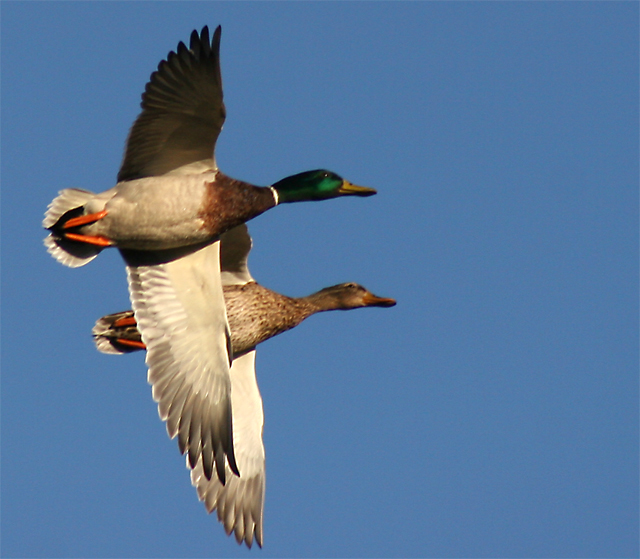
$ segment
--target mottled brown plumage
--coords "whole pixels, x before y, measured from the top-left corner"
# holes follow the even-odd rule
[[[361,286],[351,283],[342,284],[327,288],[306,297],[294,298],[285,296],[268,289],[255,282],[250,282],[243,285],[224,286],[225,301],[232,337],[234,356],[242,354],[270,338],[295,327],[308,317],[316,313],[332,310],[345,310],[369,306],[394,306],[395,300],[375,297]]]

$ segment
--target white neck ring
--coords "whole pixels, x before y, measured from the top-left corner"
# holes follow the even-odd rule
[[[270,186],[271,191],[272,191],[276,207],[278,205],[279,201],[279,196],[277,190],[272,186]]]

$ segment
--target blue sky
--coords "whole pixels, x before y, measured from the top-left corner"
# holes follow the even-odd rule
[[[638,8],[637,2],[340,3],[2,2],[2,553],[3,557],[629,557],[638,555]],[[358,281],[377,294],[398,299],[396,308],[322,314],[259,348],[257,366],[266,415],[267,485],[264,550],[239,548],[197,499],[175,441],[169,441],[151,398],[142,354],[119,358],[96,353],[89,333],[96,317],[129,307],[124,269],[117,251],[107,251],[84,269],[65,269],[44,252],[41,219],[56,191],[71,186],[101,191],[114,185],[126,135],[137,113],[144,84],[163,56],[202,25],[222,25],[222,69],[228,115],[216,154],[225,173],[261,185],[318,166],[334,170],[355,183],[378,188],[377,197],[283,206],[250,222],[255,247],[249,265],[258,282],[288,295],[303,295],[337,282]]]

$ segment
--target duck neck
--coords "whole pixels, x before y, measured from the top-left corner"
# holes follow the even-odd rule
[[[308,296],[298,299],[298,302],[303,303],[305,307],[309,309],[309,313],[307,316],[320,312],[343,309],[338,298],[333,293],[322,290]]]
[[[231,178],[218,171],[215,182],[208,184],[203,205],[200,215],[204,222],[204,227],[216,236],[261,214],[276,205],[276,198],[273,191],[270,187],[261,187]]]
[[[258,344],[272,337],[288,330],[296,326],[306,318],[318,311],[303,298],[299,299],[287,297],[272,291],[252,281],[242,285],[230,285],[223,288],[228,318],[232,334],[232,342],[234,354],[239,355],[253,348]]]

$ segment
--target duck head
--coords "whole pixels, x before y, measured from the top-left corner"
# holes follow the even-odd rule
[[[279,203],[323,200],[343,196],[370,196],[376,194],[376,189],[354,185],[331,171],[321,169],[301,173],[287,177],[273,184],[272,188],[276,190]]]
[[[343,283],[323,289],[311,296],[315,303],[324,310],[347,310],[364,307],[391,307],[396,305],[395,299],[379,297],[373,294],[362,286],[356,283]]]

